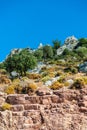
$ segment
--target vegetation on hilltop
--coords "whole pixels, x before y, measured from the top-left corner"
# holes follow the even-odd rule
[[[4,63],[5,67],[8,72],[17,71],[22,77],[22,75],[26,75],[26,71],[29,69],[33,69],[36,65],[37,64],[37,60],[35,56],[34,56],[28,51],[24,49],[20,52],[20,53],[12,55],[13,56],[10,55],[8,56]]]
[[[40,84],[49,86],[49,88],[54,90],[57,89],[64,87],[79,89],[84,88],[87,83],[87,76],[82,74],[79,76],[79,64],[84,63],[82,62],[87,61],[87,39],[83,38],[82,38],[78,40],[78,44],[71,50],[69,48],[65,48],[61,54],[59,55],[57,54],[57,50],[61,48],[61,42],[57,40],[54,40],[53,42],[53,46],[47,45],[41,47],[32,52],[27,49],[23,49],[20,51],[16,53],[8,55],[4,62],[0,63],[0,83],[7,85],[8,86],[4,86],[3,90],[8,94],[13,93],[31,93],[37,89]],[[41,68],[39,66],[40,71],[37,72],[39,73],[32,73],[28,71],[33,69],[36,67],[37,70],[38,61],[39,63],[40,61],[46,65]],[[17,78],[17,82],[15,83],[14,84],[14,80],[9,80],[10,75],[11,77],[11,72],[13,72],[13,71],[17,72],[19,74]],[[79,79],[76,78],[78,77]]]

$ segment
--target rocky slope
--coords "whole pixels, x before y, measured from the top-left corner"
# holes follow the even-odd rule
[[[78,39],[73,36],[69,36],[71,37],[67,37],[65,41],[63,46],[62,46],[58,49],[57,50],[57,55],[61,55],[65,49],[67,49],[71,51],[75,48],[74,47],[78,44]]]
[[[0,95],[0,104],[3,104],[3,102],[6,102],[11,104],[11,106],[10,110],[8,110],[2,111],[0,107],[0,130],[87,130],[87,88],[82,89],[78,90],[73,90],[62,88],[62,89],[54,91],[48,91],[38,90],[35,95],[30,96],[26,94],[16,94],[6,95],[2,93]]]

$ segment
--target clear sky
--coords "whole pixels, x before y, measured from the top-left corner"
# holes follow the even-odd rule
[[[40,42],[44,44],[45,44],[47,43],[52,44],[52,40],[53,40],[57,39],[62,41],[63,44],[63,42],[67,36],[75,35],[78,38],[83,37],[87,37],[87,0],[0,0],[0,60],[1,62],[10,51],[11,49],[16,48],[23,48],[27,47],[36,48],[39,44]]]

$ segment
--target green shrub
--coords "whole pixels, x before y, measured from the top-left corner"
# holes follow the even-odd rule
[[[78,70],[76,67],[70,66],[66,68],[65,67],[64,72],[70,72],[75,74],[79,71]]]
[[[21,91],[21,93],[26,94],[31,94],[37,89],[37,85],[34,83],[28,83],[27,86],[23,87]]]
[[[42,74],[42,78],[48,75],[48,72],[46,71],[45,70]]]
[[[85,83],[83,79],[81,78],[77,78],[79,79],[76,79],[70,88],[73,89],[81,89],[85,87]]]
[[[27,75],[26,76],[30,79],[40,79],[41,77],[41,75],[40,74],[32,73],[27,73]]]
[[[51,78],[48,76],[44,76],[46,77],[42,78],[42,81],[45,82],[49,80]]]
[[[62,75],[64,73],[60,70],[56,72],[55,77]]]
[[[61,78],[58,79],[58,82],[62,83],[65,82],[66,77],[67,76],[63,75],[59,77]]]

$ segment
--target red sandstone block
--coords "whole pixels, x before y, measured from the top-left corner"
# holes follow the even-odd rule
[[[87,112],[87,108],[85,107],[80,107],[79,111],[80,109],[80,112],[86,113],[84,112]]]
[[[60,101],[59,97],[57,96],[52,96],[51,99],[52,103],[59,103]]]
[[[12,104],[12,105],[19,104],[24,104],[25,102],[25,97],[21,95],[15,94],[11,95],[8,95],[7,100],[6,98],[6,102]]]
[[[23,111],[24,110],[24,106],[22,105],[13,105],[11,108],[12,111]]]
[[[37,104],[25,104],[24,107],[25,110],[39,110],[40,108],[41,107]]]
[[[25,99],[25,103],[28,104],[39,104],[40,102],[39,97],[37,96],[26,96]]]
[[[51,96],[41,96],[40,99],[40,104],[46,105],[50,105],[52,103],[51,100]]]

